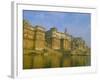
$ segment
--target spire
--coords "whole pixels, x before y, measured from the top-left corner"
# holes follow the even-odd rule
[[[64,32],[67,36],[67,28],[65,28],[65,32]]]

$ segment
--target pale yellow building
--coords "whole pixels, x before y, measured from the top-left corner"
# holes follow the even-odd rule
[[[52,49],[63,49],[67,50],[71,48],[71,39],[69,35],[62,32],[58,32],[56,28],[52,28],[46,32],[46,36],[47,42]]]

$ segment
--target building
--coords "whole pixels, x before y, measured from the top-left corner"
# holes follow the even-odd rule
[[[28,49],[32,50],[35,46],[34,43],[35,45],[35,39],[34,34],[35,36],[34,28],[32,28],[32,26],[26,21],[24,21],[23,28],[23,45],[24,49]]]
[[[66,67],[69,66],[86,65],[90,65],[90,48],[88,48],[85,42],[85,41],[80,38],[77,38],[72,36],[67,33],[67,29],[65,29],[65,32],[60,32],[54,27],[47,31],[46,30],[44,27],[38,25],[34,26],[30,25],[28,21],[24,21],[23,24],[23,69],[28,69],[39,68],[58,67],[62,66]],[[68,56],[69,55],[71,56]]]
[[[34,49],[37,50],[43,50],[45,47],[45,28],[42,27],[37,25],[37,26],[34,27],[35,36],[34,34],[35,40],[35,45],[34,43],[35,47]]]
[[[49,47],[53,49],[65,49],[66,50],[71,48],[70,42],[71,44],[71,39],[68,34],[62,32],[58,32],[57,28],[54,27],[52,28],[46,32],[46,40]]]
[[[49,29],[51,30],[45,31],[47,30],[43,27],[38,25],[34,26],[30,25],[27,21],[24,21],[23,32],[24,33],[23,36],[24,44],[23,42],[24,49],[35,50],[43,50],[47,47],[51,49],[58,50],[69,50],[79,48],[79,49],[83,49],[87,46],[86,45],[85,41],[78,37],[77,39],[75,36],[75,38],[68,34],[66,29],[65,28],[65,32],[60,32],[56,29],[58,28],[53,27]]]
[[[75,49],[84,49],[88,48],[84,40],[81,39],[83,38],[77,37],[73,39],[72,42],[72,48]]]
[[[34,50],[32,49],[37,50],[41,50],[45,48],[45,28],[41,27],[42,26],[37,26],[37,25],[33,27],[34,26],[32,26],[28,23],[25,21],[24,20],[24,25],[23,34],[24,32],[23,36],[24,44],[23,42],[23,46],[25,49],[29,49],[32,50],[30,49]]]

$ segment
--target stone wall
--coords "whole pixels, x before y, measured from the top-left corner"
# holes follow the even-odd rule
[[[69,40],[65,39],[61,39],[61,49],[67,50],[71,49],[71,42]]]
[[[51,39],[51,48],[54,49],[60,49],[60,43],[61,45],[60,40],[61,39],[54,37],[52,38]]]
[[[46,31],[45,28],[44,28],[40,26],[33,26],[28,23],[29,22],[24,22],[23,29],[23,69],[27,69],[40,68],[49,68],[60,67],[64,67],[81,66],[90,65],[91,61],[90,52],[90,48],[87,47],[84,41],[80,38],[73,38],[75,37],[71,38],[66,32],[66,34],[62,32],[58,32],[57,29],[53,28],[49,29],[51,30]]]
[[[59,49],[57,50],[63,49],[67,50],[71,48],[71,44],[70,46],[71,42],[68,38],[68,36],[64,33],[56,31],[58,30],[54,28],[51,28],[50,30],[46,32],[46,35],[47,43],[50,44],[51,48],[54,49]]]
[[[36,29],[35,32],[35,50],[43,50],[45,47],[45,31],[38,29]]]
[[[23,32],[23,68],[29,69],[33,68],[33,65],[32,65],[34,61],[33,62],[34,55],[34,51],[37,50],[43,50],[45,47],[45,34],[44,29],[40,27],[39,29],[39,26],[34,26],[34,27],[29,24],[28,22],[24,21]]]
[[[37,26],[33,27],[31,26],[27,23],[25,24],[24,25],[23,34],[24,32],[23,36],[23,40],[24,42],[23,43],[23,47],[26,49],[32,49],[37,50],[41,50],[45,48],[45,31],[41,29],[40,28],[42,27],[38,28]]]
[[[31,25],[27,24],[29,23],[24,23],[23,30],[23,45],[24,49],[31,49],[31,50],[35,47],[34,42],[35,44],[35,40],[34,33],[35,35],[34,30]]]

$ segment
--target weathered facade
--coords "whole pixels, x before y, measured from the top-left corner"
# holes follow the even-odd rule
[[[23,23],[23,54],[24,52],[23,59],[23,66],[24,64],[23,68],[33,68],[34,67],[33,63],[36,64],[34,63],[35,57],[39,56],[38,55],[33,57],[34,53],[37,51],[43,50],[45,47],[45,29],[42,27],[38,26],[34,26],[34,27],[27,22],[25,20]]]
[[[81,39],[83,38],[78,37],[73,39],[72,40],[72,49],[79,49],[83,50],[87,48],[88,48],[84,40]]]
[[[33,49],[35,47],[34,42],[35,44],[35,39],[34,34],[35,34],[34,30],[31,25],[27,24],[29,23],[24,22],[24,25],[23,34],[24,32],[23,36],[24,42],[23,43],[23,47],[26,49]]]
[[[36,26],[34,27],[35,31],[34,30],[35,34],[34,36],[35,38],[35,45],[34,43],[35,47],[34,49],[37,50],[43,50],[45,47],[45,29],[44,28],[39,26]]]
[[[71,38],[64,33],[60,32],[58,32],[56,28],[52,28],[46,32],[46,38],[47,42],[50,46],[52,49],[63,49],[67,50],[71,48]]]
[[[45,48],[45,29],[43,27],[37,26],[33,27],[27,23],[25,21],[24,23],[24,27],[23,34],[24,32],[23,38],[24,36],[23,40],[24,38],[24,43],[23,44],[25,49],[32,49],[37,50],[41,50]]]
[[[70,35],[66,32],[66,29],[65,32],[60,32],[54,27],[47,31],[46,32],[45,28],[37,25],[35,26],[30,25],[27,21],[24,21],[23,24],[23,69],[27,69],[40,68],[63,67],[80,66],[90,65],[90,60],[91,62],[90,55],[90,48],[88,48],[85,42],[85,41],[80,38],[75,38]]]

